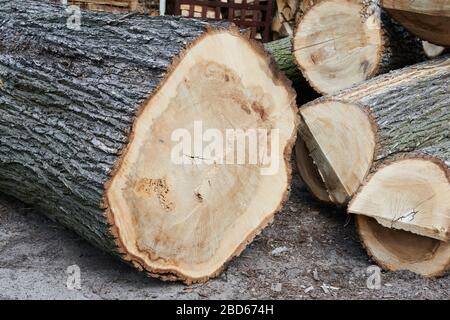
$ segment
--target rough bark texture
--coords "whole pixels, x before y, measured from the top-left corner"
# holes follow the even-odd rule
[[[385,11],[379,7],[375,7],[380,11],[381,23],[381,28],[383,35],[384,46],[381,54],[381,58],[378,70],[374,76],[378,75],[426,60],[427,57],[425,53],[420,39],[410,33],[399,24],[389,17]]]
[[[265,49],[271,54],[279,69],[292,81],[292,86],[297,90],[297,100],[299,106],[318,97],[318,94],[312,88],[303,76],[298,66],[295,62],[293,54],[292,41],[292,37],[287,37],[282,39],[281,39],[264,44]]]
[[[367,112],[375,134],[375,141],[367,141],[367,145],[374,144],[373,161],[360,164],[369,167],[365,170],[360,170],[366,174],[355,173],[351,181],[341,181],[337,172],[352,170],[344,168],[351,160],[358,159],[351,155],[345,156],[346,150],[322,150],[305,121],[301,122],[299,134],[306,143],[315,163],[318,167],[329,193],[334,195],[330,201],[339,204],[343,204],[349,201],[367,174],[374,171],[381,162],[414,155],[417,150],[428,150],[432,153],[434,146],[448,144],[450,136],[450,114],[449,110],[450,100],[450,56],[444,56],[438,59],[421,63],[374,78],[360,85],[341,92],[333,96],[320,98],[306,105],[299,110],[303,118],[305,110],[333,102],[357,105]],[[332,158],[339,159],[339,163],[331,161],[326,155],[331,152],[342,152],[342,156]],[[337,126],[346,125],[330,118],[320,120]],[[369,139],[369,133],[352,132],[362,139]],[[318,127],[315,131],[320,132],[320,121]],[[372,155],[367,154],[368,158],[372,160]]]
[[[129,130],[139,106],[154,92],[166,74],[173,58],[179,54],[189,43],[206,31],[208,25],[203,21],[174,18],[160,18],[136,17],[118,21],[114,15],[83,12],[81,31],[72,31],[66,28],[67,17],[63,7],[34,1],[20,1],[0,0],[0,104],[0,191],[22,200],[40,209],[50,217],[69,227],[94,244],[109,252],[118,254],[116,245],[102,208],[104,186],[123,147],[127,143]]]
[[[447,134],[447,139],[441,140],[438,144],[429,146],[412,152],[409,155],[409,157],[429,157],[437,159],[442,161],[446,165],[449,170],[450,168],[450,138]]]
[[[376,155],[374,159],[375,165],[381,160],[402,157],[421,149],[432,151],[434,146],[447,142],[450,138],[450,114],[449,110],[450,102],[450,55],[436,60],[429,61],[409,67],[381,76],[359,86],[336,95],[332,99],[354,102],[368,109],[377,126],[378,140]]]

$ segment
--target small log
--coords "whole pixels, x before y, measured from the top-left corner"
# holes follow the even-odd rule
[[[324,94],[332,94],[380,74],[422,61],[426,59],[420,40],[412,35],[401,26],[395,22],[378,6],[376,1],[329,0],[331,1],[314,1],[312,7],[307,7],[306,13],[301,18],[294,36],[294,56],[305,77],[318,92]]]
[[[380,0],[381,5],[392,17],[403,25],[407,29],[422,39],[430,42],[434,44],[446,47],[450,47],[450,2],[447,0],[416,0],[412,1],[408,0]]]
[[[163,280],[181,280],[187,283],[204,281],[219,274],[228,260],[240,254],[247,244],[271,221],[286,199],[290,183],[290,156],[296,134],[297,116],[295,93],[284,76],[273,68],[272,63],[262,48],[228,27],[228,23],[216,23],[214,30],[204,21],[173,17],[146,17],[134,15],[124,19],[112,14],[82,13],[80,31],[66,28],[67,17],[64,7],[31,0],[0,0],[0,153],[0,191],[26,202],[102,249]],[[197,148],[198,139],[206,139],[196,128],[195,121],[201,121],[204,129],[215,128],[221,132],[230,129],[279,130],[279,141],[274,141],[271,158],[280,160],[272,175],[263,175],[261,171],[268,164],[231,161],[228,165],[217,153],[217,162],[206,161],[205,148]],[[187,148],[174,155],[187,161],[180,163],[173,158],[175,147],[181,145],[172,134],[178,130],[193,138]]]
[[[346,204],[357,190],[368,173],[382,160],[445,141],[449,136],[450,113],[448,107],[450,103],[450,56],[439,58],[389,73],[370,80],[360,85],[330,97],[322,97],[306,105],[300,109],[301,120],[300,131],[301,140],[305,142],[313,163],[318,169],[329,196],[328,201],[340,205]],[[320,184],[309,186],[311,190],[324,189]],[[314,192],[319,198],[323,198],[323,193]]]
[[[447,136],[447,141],[419,150],[413,151],[397,160],[385,160],[371,177],[366,180],[349,205],[348,212],[355,214],[357,229],[363,243],[370,255],[382,266],[388,270],[409,270],[425,276],[438,276],[444,274],[450,267],[450,142]]]

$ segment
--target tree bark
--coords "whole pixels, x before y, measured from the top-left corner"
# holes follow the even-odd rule
[[[270,53],[276,63],[278,68],[292,81],[292,86],[297,92],[297,104],[301,105],[320,97],[313,88],[312,88],[303,76],[294,59],[292,45],[292,37],[287,37],[282,39],[277,40],[264,44],[265,49]]]
[[[287,37],[285,38],[269,42],[264,45],[266,50],[271,54],[275,61],[279,69],[294,83],[305,83],[305,80],[300,71],[297,65],[295,64],[292,47],[292,37]]]
[[[0,190],[36,207],[52,219],[60,222],[100,248],[121,258],[153,276],[168,280],[180,279],[186,282],[204,281],[220,272],[225,262],[242,251],[247,243],[270,221],[285,199],[288,187],[290,150],[295,138],[296,124],[295,95],[282,75],[273,70],[262,49],[238,34],[237,30],[223,29],[229,23],[216,23],[213,31],[206,22],[173,17],[152,18],[135,16],[125,19],[109,14],[82,13],[80,30],[69,30],[66,26],[67,17],[63,7],[42,2],[0,0],[0,162]],[[222,128],[231,121],[234,128],[280,128],[280,166],[275,184],[252,167],[242,174],[242,165],[220,166],[213,169],[203,164],[179,166],[173,164],[170,155],[171,134],[178,128],[191,128],[191,121],[203,119],[206,126]],[[262,211],[249,197],[268,199],[266,190],[271,183],[274,190]],[[248,184],[243,185],[234,180],[236,175]],[[223,214],[221,207],[234,214]],[[241,195],[229,199],[230,193]],[[215,187],[220,193],[211,191]]]
[[[301,121],[296,151],[297,161],[304,160],[299,165],[300,173],[318,199],[342,205],[351,199],[348,209],[349,213],[355,214],[356,226],[364,246],[370,255],[379,265],[388,270],[409,270],[425,276],[438,276],[444,274],[450,265],[450,219],[448,215],[450,208],[450,130],[448,125],[450,121],[450,57],[446,56],[435,60],[422,63],[380,76],[333,96],[318,99],[300,109]],[[312,167],[306,177],[304,168]],[[301,145],[303,140],[307,148]]]
[[[390,15],[407,29],[422,39],[441,46],[450,47],[450,34],[449,30],[450,20],[450,3],[446,0],[421,0],[417,1],[397,0],[381,0],[381,5]]]
[[[422,61],[426,59],[420,40],[405,30],[402,26],[395,22],[378,6],[377,1],[361,1],[333,0],[331,1],[315,1],[302,17],[297,28],[294,38],[294,54],[297,62],[305,77],[318,92],[324,94],[332,94],[380,74]]]
[[[310,103],[300,109],[301,118],[300,135],[305,142],[313,160],[318,169],[330,195],[330,201],[339,204],[345,204],[354,194],[367,174],[383,160],[401,158],[411,152],[448,141],[450,117],[448,110],[450,103],[450,59],[448,55],[438,59],[422,63],[380,76],[358,86],[330,97],[324,97]]]

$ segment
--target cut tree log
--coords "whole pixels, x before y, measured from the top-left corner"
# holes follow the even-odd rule
[[[302,92],[297,97],[298,105],[302,105],[319,97],[317,93],[309,84],[305,79],[295,62],[292,49],[292,38],[288,37],[270,42],[264,44],[265,49],[269,52],[275,61],[278,67],[291,81],[294,88],[297,92]]]
[[[357,86],[330,97],[322,97],[300,108],[301,121],[299,132],[302,139],[305,143],[313,165],[317,167],[323,182],[308,186],[319,199],[323,199],[323,183],[329,195],[328,201],[340,205],[346,204],[358,189],[366,176],[381,161],[396,156],[400,156],[420,148],[431,146],[449,138],[450,106],[450,56],[443,57],[399,70],[377,77]],[[313,190],[321,190],[320,194]],[[302,157],[306,161],[309,157]]]
[[[365,248],[374,261],[384,269],[392,271],[408,270],[427,277],[438,277],[443,275],[449,270],[450,262],[450,243],[404,231],[384,227],[373,218],[362,215],[355,215],[355,222],[359,236]]]
[[[422,61],[426,59],[420,40],[391,19],[374,1],[332,0],[328,1],[314,1],[300,20],[294,36],[294,54],[297,62],[305,77],[318,92],[324,94],[332,94],[383,73]]]
[[[295,62],[292,49],[292,38],[288,37],[270,42],[264,44],[265,49],[269,52],[275,61],[279,69],[295,84],[306,84],[305,79],[302,74]]]
[[[206,22],[175,17],[147,17],[133,16],[118,20],[116,15],[82,12],[81,29],[77,31],[66,28],[67,17],[63,7],[29,0],[0,0],[0,153],[0,191],[34,206],[52,219],[60,222],[100,248],[163,280],[182,280],[188,283],[203,281],[218,274],[228,260],[237,255],[271,221],[286,199],[290,183],[290,157],[298,123],[294,92],[283,75],[278,73],[262,48],[241,35],[234,29],[222,29],[228,23],[217,23],[212,30]],[[267,134],[266,139],[271,148],[271,165],[279,158],[279,165],[272,175],[261,174],[268,164],[258,161],[254,164],[232,163],[222,166],[224,154],[204,151],[198,141],[203,137],[198,121],[206,129],[217,129],[210,143],[218,142],[217,131],[258,129]],[[227,149],[227,162],[236,154],[232,149]]]
[[[348,212],[356,214],[356,225],[361,238],[370,255],[387,270],[409,270],[427,276],[438,276],[444,274],[450,267],[450,140],[447,135],[447,140],[438,144],[416,151],[394,161],[385,161],[373,175],[367,179],[349,205]]]
[[[384,9],[395,19],[399,22],[407,29],[421,38],[432,43],[443,46],[450,47],[450,1],[446,0],[417,0],[413,1],[409,0],[381,0],[380,2]]]

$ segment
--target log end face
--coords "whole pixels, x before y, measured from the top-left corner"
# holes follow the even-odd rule
[[[299,137],[298,138],[296,143],[295,150],[296,162],[299,173],[303,181],[306,185],[310,192],[319,200],[323,202],[329,203],[333,203],[318,169],[308,150],[304,141]]]
[[[134,124],[131,141],[111,182],[106,196],[120,242],[129,259],[136,261],[153,275],[168,280],[181,279],[187,283],[204,281],[218,274],[229,259],[241,252],[257,233],[270,222],[285,200],[290,182],[290,154],[295,138],[297,118],[293,93],[271,68],[265,55],[245,39],[232,32],[223,30],[209,32],[194,43],[180,58],[156,94],[148,101]]]
[[[361,215],[356,215],[355,218],[357,229],[362,242],[368,253],[383,269],[393,271],[407,270],[428,277],[436,277],[444,275],[449,270],[450,264],[450,243],[418,235],[405,231],[392,229],[385,227],[380,224],[373,218]]]
[[[349,212],[357,215],[358,230],[367,249],[380,264],[391,270],[399,270],[406,269],[424,275],[437,275],[443,273],[450,264],[450,187],[448,169],[444,164],[426,159],[415,158],[397,161],[385,166],[375,173],[361,189],[349,205]]]
[[[370,169],[373,160],[376,142],[376,133],[369,114],[358,105],[339,101],[325,100],[326,101],[304,107],[300,111],[301,117],[300,134],[314,163],[318,170],[332,201],[340,206],[347,203],[349,199],[357,190]],[[310,185],[311,190],[316,186]],[[307,184],[309,180],[305,179]]]
[[[319,3],[306,13],[299,25],[294,37],[294,55],[299,66],[310,83],[318,92],[325,94],[332,94],[370,78],[376,73],[380,62],[383,43],[379,13],[366,10],[363,5],[343,0],[333,0]]]
[[[349,205],[349,212],[373,217],[381,224],[390,228],[403,230],[444,241],[449,241],[450,219],[450,185],[447,172],[447,166],[425,158],[411,158],[393,162],[379,169],[364,185]]]

